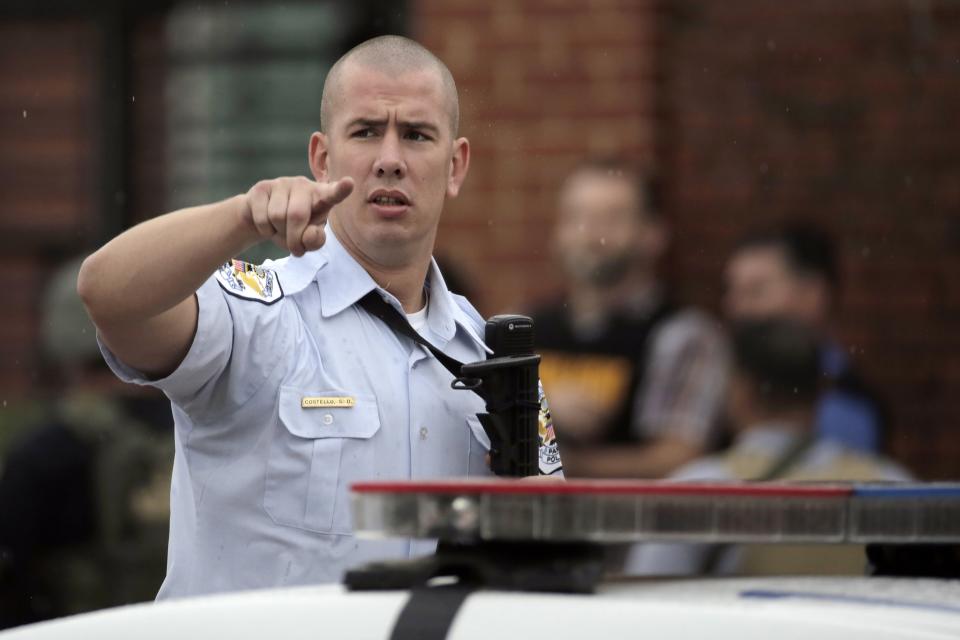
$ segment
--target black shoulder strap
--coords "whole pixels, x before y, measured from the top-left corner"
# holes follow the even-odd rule
[[[405,336],[428,349],[447,370],[456,378],[460,378],[463,363],[447,355],[424,338],[412,327],[404,316],[394,307],[384,300],[377,290],[372,290],[358,301],[359,306],[372,315],[378,318],[398,334]]]
[[[772,462],[766,470],[758,476],[752,479],[756,481],[766,481],[775,480],[781,477],[791,470],[810,449],[814,443],[815,439],[812,434],[807,433],[797,439],[776,458]]]

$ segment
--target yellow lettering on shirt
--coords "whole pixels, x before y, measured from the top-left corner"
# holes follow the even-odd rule
[[[598,407],[613,409],[625,400],[631,378],[632,364],[627,357],[590,354],[573,354],[550,351],[543,351],[539,370],[544,389],[577,387],[594,399]]]

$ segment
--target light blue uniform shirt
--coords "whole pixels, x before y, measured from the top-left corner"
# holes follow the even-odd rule
[[[452,375],[426,349],[401,336],[354,304],[377,285],[327,228],[327,243],[318,251],[265,264],[262,271],[239,262],[226,264],[197,291],[199,314],[196,336],[183,362],[169,377],[151,381],[102,348],[109,365],[124,381],[157,386],[171,399],[175,424],[175,456],[171,494],[171,521],[167,575],[157,598],[340,580],[344,570],[366,561],[420,555],[434,550],[431,541],[363,541],[352,534],[348,487],[356,481],[491,475],[484,459],[490,444],[475,414],[484,410],[482,399],[470,392],[450,389]],[[421,332],[428,341],[462,363],[486,358],[482,339],[483,319],[463,297],[449,293],[435,262],[428,275],[430,293],[426,325]],[[354,406],[301,408],[303,398],[353,398]],[[395,307],[402,309],[396,299],[380,290]]]

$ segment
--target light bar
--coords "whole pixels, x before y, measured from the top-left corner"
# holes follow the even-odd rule
[[[953,483],[905,484],[856,484],[852,486],[853,495],[850,501],[850,522],[848,539],[852,542],[953,543],[960,541],[960,484]]]
[[[865,543],[960,542],[960,484],[686,483],[663,481],[596,481],[474,480],[458,481],[367,482],[353,485],[354,530],[364,537],[436,538],[461,542],[493,540],[614,543],[659,540],[702,542]]]

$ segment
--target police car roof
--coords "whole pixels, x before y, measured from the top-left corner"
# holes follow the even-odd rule
[[[776,639],[862,640],[960,637],[960,582],[925,579],[881,578],[759,578],[755,579],[647,580],[604,585],[595,595],[569,595],[480,591],[468,596],[446,637],[455,640],[510,638],[647,638]],[[246,592],[124,607],[42,623],[0,633],[1,640],[126,640],[133,637],[143,640],[218,637],[234,640],[261,640],[266,637],[287,640],[391,638],[398,615],[411,595],[407,591],[347,592],[341,585]]]

